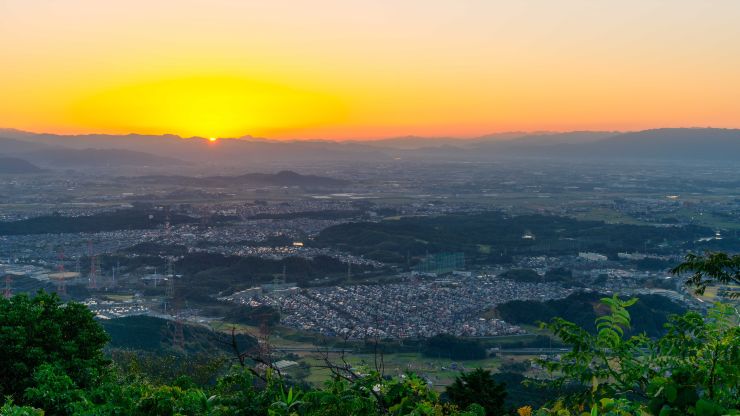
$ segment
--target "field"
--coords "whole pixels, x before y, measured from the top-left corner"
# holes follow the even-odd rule
[[[502,358],[490,358],[482,360],[475,360],[454,362],[448,359],[424,357],[421,353],[393,353],[382,355],[383,368],[386,374],[396,376],[408,371],[421,375],[431,381],[435,387],[441,388],[450,384],[461,371],[467,371],[478,367],[495,371],[501,366]],[[301,361],[309,365],[310,369],[307,381],[314,385],[320,385],[331,377],[330,371],[325,368],[324,356],[316,353],[307,353],[299,356]],[[349,354],[344,358],[357,372],[374,371],[376,357],[372,354]],[[329,353],[328,357],[330,361],[336,364],[342,363],[340,353]],[[523,360],[527,357],[516,357],[517,360]]]
[[[288,374],[302,373],[305,377],[305,381],[318,387],[331,378],[331,372],[326,367],[326,357],[334,364],[342,364],[343,358],[356,371],[360,373],[372,371],[376,368],[376,359],[381,360],[380,355],[363,352],[353,352],[349,346],[343,357],[336,345],[341,344],[341,340],[306,333],[283,327],[278,327],[269,336],[268,341],[273,349],[286,354],[288,359],[298,362],[303,368],[292,367],[284,371]],[[497,373],[503,363],[519,363],[536,358],[531,355],[506,355],[477,360],[454,361],[447,358],[426,357],[419,351],[386,353],[382,355],[382,367],[385,374],[395,376],[411,371],[427,378],[439,390],[450,384],[461,371],[468,371],[480,367]],[[481,340],[488,346],[506,346],[515,343],[530,341],[545,331],[535,327],[527,327],[533,335],[493,337]],[[261,337],[259,328],[251,326],[221,322],[211,324],[212,328],[219,331],[229,332],[232,327],[256,337]],[[331,352],[322,352],[327,349]],[[527,373],[534,371],[530,369]]]

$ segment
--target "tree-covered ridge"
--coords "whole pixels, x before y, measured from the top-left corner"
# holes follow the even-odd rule
[[[663,244],[681,245],[685,242],[712,235],[712,230],[700,226],[661,227],[621,224],[610,224],[598,221],[581,221],[570,218],[540,215],[507,216],[496,212],[474,214],[453,214],[434,217],[410,217],[393,220],[341,224],[324,229],[317,238],[317,244],[331,246],[384,261],[401,263],[406,261],[406,255],[419,256],[429,253],[446,252],[465,252],[467,261],[495,262],[508,260],[511,255],[561,255],[576,254],[580,251],[595,251],[609,254],[646,248],[660,251]],[[534,238],[522,238],[526,235]]]
[[[134,208],[132,209],[122,209],[85,216],[76,216],[48,215],[10,222],[0,222],[0,235],[54,234],[67,233],[101,232],[105,231],[149,229],[161,226],[168,220],[166,212],[159,210]],[[197,222],[197,219],[183,215],[174,213],[169,215],[169,223],[176,224]]]
[[[147,316],[130,316],[100,322],[110,338],[109,347],[119,349],[137,351],[160,352],[171,346],[174,329],[174,323],[164,319]],[[209,353],[213,355],[232,352],[228,346],[218,342],[215,338],[212,330],[204,326],[192,325],[183,325],[184,348],[188,354],[198,354]],[[244,347],[254,347],[258,341],[249,335],[239,334],[237,341]]]
[[[603,295],[597,293],[577,292],[564,299],[549,300],[543,302],[531,300],[515,300],[498,305],[495,310],[500,318],[510,323],[536,325],[540,322],[548,322],[554,318],[559,317],[575,323],[593,333],[597,330],[592,324],[597,317],[605,315],[608,311],[600,301]],[[631,334],[645,333],[649,337],[660,337],[665,331],[664,326],[669,316],[684,313],[687,309],[663,296],[657,295],[639,295],[636,302],[630,309],[633,317],[631,327],[626,331]]]

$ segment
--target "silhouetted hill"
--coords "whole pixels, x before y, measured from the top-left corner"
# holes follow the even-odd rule
[[[198,177],[158,175],[137,177],[136,181],[143,182],[165,184],[171,184],[179,186],[217,187],[240,186],[274,186],[334,188],[347,185],[349,182],[343,180],[320,176],[312,175],[302,175],[292,171],[282,171],[275,174],[257,173],[252,173],[235,176],[220,176]]]
[[[135,151],[118,149],[45,149],[31,152],[24,154],[27,158],[39,164],[56,167],[93,167],[116,166],[148,166],[181,165],[185,163],[181,160],[167,157],[163,157],[147,153]]]
[[[474,147],[475,150],[495,150],[519,149],[526,150],[527,148],[539,146],[550,146],[568,144],[583,144],[596,142],[613,137],[620,133],[616,132],[582,131],[560,133],[546,132],[531,134],[522,134],[509,140],[496,140],[494,141],[487,137],[476,139]]]
[[[516,140],[497,147],[488,147],[503,156],[542,157],[574,158],[581,159],[625,159],[646,160],[721,161],[740,160],[740,129],[688,128],[673,128],[671,129],[659,129],[617,134],[607,133],[601,139],[580,142],[571,140],[561,141],[548,141],[543,138],[534,138],[527,140]],[[586,131],[584,138],[592,133]]]
[[[740,160],[740,129],[688,128],[690,129],[673,128],[671,129],[659,129],[621,134],[598,142],[583,146],[579,151],[590,155],[629,158],[672,159]]]
[[[37,173],[43,170],[28,161],[22,159],[11,157],[0,157],[0,174],[18,174]]]
[[[51,148],[51,146],[45,144],[12,139],[2,135],[3,131],[0,131],[0,148],[3,154],[8,155],[17,156],[24,153],[32,151]]]

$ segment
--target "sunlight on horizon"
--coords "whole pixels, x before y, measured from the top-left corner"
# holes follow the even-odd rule
[[[740,108],[735,104],[740,90],[740,27],[736,24],[740,3],[731,1],[701,2],[622,1],[516,2],[466,0],[457,2],[412,0],[400,3],[388,0],[363,3],[321,0],[315,3],[230,1],[226,0],[95,2],[80,0],[41,2],[0,0],[0,49],[7,64],[0,67],[0,127],[57,133],[164,134],[207,137],[330,138],[375,138],[409,135],[444,136],[472,136],[505,131],[625,130],[693,126],[738,127]]]

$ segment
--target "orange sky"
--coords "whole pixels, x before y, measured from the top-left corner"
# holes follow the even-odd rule
[[[249,135],[278,138],[369,138],[411,134],[468,136],[508,130],[629,130],[656,127],[701,126],[740,127],[740,2],[735,0],[514,0],[373,0],[254,1],[220,0],[0,0],[0,127],[60,133],[169,133],[217,137]]]

